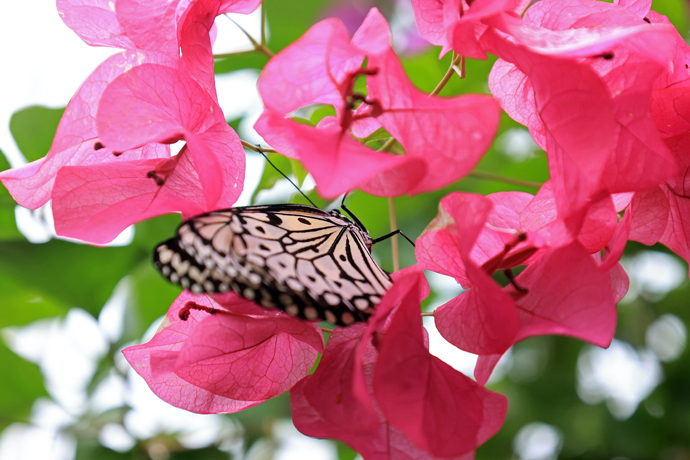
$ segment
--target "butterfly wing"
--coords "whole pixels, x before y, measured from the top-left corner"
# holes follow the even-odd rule
[[[217,293],[231,290],[267,308],[279,308],[294,316],[309,320],[326,320],[334,324],[343,325],[366,320],[392,283],[389,275],[376,264],[367,246],[368,235],[342,216],[336,216],[308,206],[294,205],[254,206],[213,212],[196,217],[182,224],[176,237],[161,244],[154,253],[154,263],[169,280],[195,292]]]

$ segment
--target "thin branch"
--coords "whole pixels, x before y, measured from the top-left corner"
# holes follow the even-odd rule
[[[393,137],[390,137],[378,150],[378,151],[385,152],[389,152],[397,140]]]
[[[270,50],[264,43],[259,43],[245,30],[235,21],[231,17],[226,14],[226,17],[232,21],[245,35],[250,41],[254,47],[254,50],[263,54],[270,59],[276,54]],[[263,30],[263,23],[262,28]]]
[[[456,53],[454,52],[450,67],[436,87],[430,94],[430,96],[434,96],[438,94],[445,86],[456,71],[455,70],[458,64],[463,63],[463,69],[464,67],[464,61],[463,56],[454,54]]]
[[[261,38],[260,36],[261,41],[261,45],[265,46],[266,44],[266,21],[264,4],[262,2],[261,9]]]
[[[399,256],[398,235],[396,234],[391,237],[392,253],[392,257],[394,273],[398,271],[400,267],[399,260]],[[397,224],[394,197],[388,198],[389,212],[389,216],[391,232],[395,232],[397,229]]]
[[[483,171],[475,171],[469,172],[468,177],[474,177],[474,178],[490,180],[528,187],[539,189],[543,184],[538,182],[509,177]]]
[[[267,148],[260,148],[256,146],[256,145],[243,140],[241,140],[243,147],[258,153],[262,152],[267,153],[277,153],[276,150]]]

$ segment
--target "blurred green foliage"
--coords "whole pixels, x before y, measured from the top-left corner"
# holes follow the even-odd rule
[[[576,363],[584,343],[560,336],[528,339],[515,347],[515,352],[531,351],[541,358],[539,372],[527,379],[512,371],[490,388],[509,397],[510,409],[503,430],[478,450],[477,459],[511,458],[515,434],[527,424],[538,421],[553,425],[564,435],[560,458],[608,460],[613,458],[677,460],[690,459],[690,351],[686,350],[678,360],[663,364],[664,381],[627,421],[615,420],[604,404],[586,405],[576,394]],[[0,327],[25,325],[39,319],[64,315],[71,308],[80,307],[96,317],[118,283],[125,278],[130,285],[124,334],[100,362],[89,392],[114,369],[114,356],[121,345],[138,340],[155,319],[163,315],[180,290],[164,281],[151,266],[151,252],[157,243],[171,236],[180,221],[179,216],[164,216],[137,224],[133,243],[125,247],[103,248],[56,240],[43,244],[30,244],[17,230],[14,217],[15,204],[5,189],[0,186],[0,291],[4,295]],[[0,429],[15,421],[27,422],[33,400],[47,394],[36,366],[25,361],[0,344],[3,377],[0,381]],[[414,240],[437,213],[438,199],[455,190],[486,194],[510,189],[536,193],[536,188],[470,176],[437,192],[394,199],[398,227]],[[640,297],[621,307],[617,337],[639,348],[645,347],[645,332],[649,324],[663,313],[672,313],[690,325],[690,283],[687,279],[681,287],[655,303]],[[331,2],[324,0],[285,1],[264,0],[270,34],[268,45],[275,53],[301,36],[308,27],[321,18]],[[13,115],[10,129],[24,156],[31,162],[48,152],[62,111],[32,106]],[[508,157],[497,140],[475,170],[542,183],[549,178],[545,154],[539,150],[520,162]],[[246,447],[271,436],[271,422],[289,417],[289,395],[283,396],[230,416],[244,427]],[[76,459],[131,459],[148,458],[151,440],[139,442],[129,453],[117,453],[100,445],[96,435],[100,420],[80,420],[71,431],[78,439]],[[449,67],[450,54],[439,60],[437,47],[401,58],[410,79],[423,91],[432,91]],[[348,196],[347,205],[376,237],[389,232],[389,200],[355,192]],[[449,96],[471,92],[488,93],[487,76],[495,59],[467,62],[467,79],[452,78],[440,95]],[[225,57],[216,62],[216,73],[249,68],[262,69],[268,58],[252,52]],[[654,7],[668,16],[683,34],[688,30],[687,3],[681,0],[656,1]],[[189,452],[171,440],[170,435],[163,435],[158,441],[174,446],[170,459],[212,459],[229,457],[213,447]],[[302,183],[307,171],[297,162],[272,153],[268,156],[282,171]],[[391,242],[382,242],[373,250],[384,268],[392,271]],[[268,166],[253,197],[261,190],[270,189],[283,176]],[[414,249],[403,240],[399,242],[402,267],[415,264]],[[306,122],[315,123],[334,112],[331,107],[316,107]],[[504,114],[497,137],[520,126]],[[337,443],[339,459],[352,460],[357,455],[345,444]],[[121,422],[127,407],[107,413],[110,421]],[[385,138],[386,132],[378,131],[367,140],[373,145]],[[311,191],[307,194],[320,206],[328,204]],[[643,246],[629,243],[628,254],[642,250]],[[0,171],[10,167],[4,156],[0,155]],[[307,202],[295,193],[292,202]]]

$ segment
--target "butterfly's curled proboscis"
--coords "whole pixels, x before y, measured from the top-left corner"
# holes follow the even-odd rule
[[[336,211],[326,212],[311,206],[291,204],[240,207],[215,211],[195,217],[181,224],[176,236],[160,244],[154,252],[154,264],[168,280],[196,293],[220,293],[232,291],[266,308],[278,308],[293,316],[312,321],[325,320],[336,325],[346,326],[358,321],[366,321],[392,284],[389,274],[378,266],[371,254],[372,239],[364,228]]]

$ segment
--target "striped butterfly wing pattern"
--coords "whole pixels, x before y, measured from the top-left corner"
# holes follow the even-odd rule
[[[196,293],[221,293],[231,290],[266,308],[278,308],[306,320],[326,320],[333,324],[346,326],[356,321],[366,321],[392,284],[390,276],[378,266],[371,254],[372,241],[367,232],[336,211],[326,212],[311,206],[286,204],[240,207],[215,211],[195,217],[181,224],[175,237],[160,244],[154,252],[154,264],[168,280]]]

